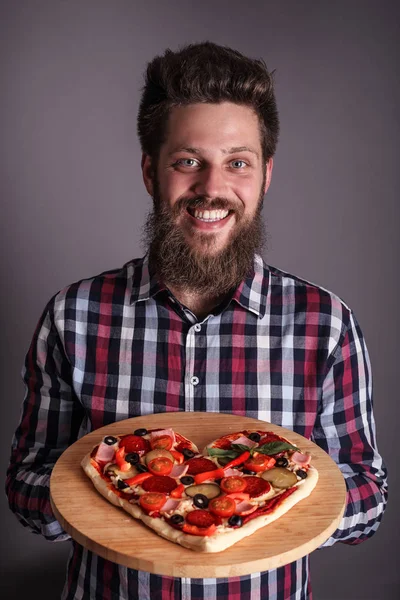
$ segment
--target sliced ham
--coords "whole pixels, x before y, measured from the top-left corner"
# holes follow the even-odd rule
[[[305,454],[295,451],[291,457],[291,460],[298,465],[303,466],[307,465],[310,463],[311,459],[311,455],[309,454]]]
[[[246,501],[242,501],[237,503],[236,507],[235,514],[241,515],[245,515],[249,514],[258,508],[257,507],[257,506]]]
[[[242,472],[237,469],[231,468],[229,468],[224,470],[224,475],[225,477],[234,476],[239,476],[239,477],[244,475],[243,472]]]
[[[183,464],[181,465],[175,464],[170,474],[170,477],[174,478],[178,478],[182,477],[187,473],[189,466],[188,464]]]
[[[257,442],[254,441],[244,436],[242,436],[238,438],[235,440],[231,442],[234,444],[240,444],[245,446],[249,448],[252,448],[258,445]]]
[[[175,434],[173,430],[174,429],[168,428],[170,429],[166,429],[153,432],[150,432],[150,440],[153,440],[158,438],[162,436],[168,436],[172,438],[174,444],[175,442]]]
[[[177,500],[170,498],[169,497],[160,510],[160,512],[167,512],[172,511],[177,509],[181,502],[181,500]]]
[[[111,446],[107,444],[102,441],[99,446],[96,453],[95,457],[95,461],[108,463],[112,461],[114,457],[116,445]]]

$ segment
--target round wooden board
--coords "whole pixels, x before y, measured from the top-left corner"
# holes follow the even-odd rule
[[[132,568],[162,575],[193,578],[233,577],[273,569],[289,563],[310,553],[323,543],[338,527],[345,508],[346,490],[343,476],[334,461],[316,445],[302,436],[292,431],[260,420],[227,414],[209,413],[170,412],[137,417],[117,422],[89,433],[69,447],[61,456],[54,467],[50,482],[51,501],[55,516],[72,538],[91,551],[109,560]],[[282,517],[220,553],[198,553],[163,539],[140,521],[133,518],[121,508],[117,508],[98,493],[80,465],[82,459],[105,435],[131,433],[139,427],[154,428],[171,427],[193,441],[201,451],[207,443],[228,433],[248,429],[270,430],[285,437],[312,455],[312,463],[319,472],[319,480],[311,495],[297,504]]]

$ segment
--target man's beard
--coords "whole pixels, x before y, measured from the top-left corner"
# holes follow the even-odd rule
[[[253,268],[254,254],[261,251],[265,244],[266,236],[265,228],[261,213],[264,193],[264,182],[259,196],[256,214],[250,218],[243,218],[243,205],[236,205],[224,198],[208,200],[200,196],[193,198],[182,198],[171,208],[160,198],[158,183],[154,181],[154,210],[148,215],[144,228],[143,240],[149,250],[149,260],[150,268],[155,271],[162,282],[172,287],[188,293],[206,294],[212,297],[221,296],[236,288],[243,279],[252,274]],[[230,209],[236,213],[232,218],[237,219],[229,238],[222,250],[216,252],[211,249],[215,242],[213,233],[202,233],[193,229],[192,235],[196,237],[198,248],[190,246],[176,220],[187,208],[207,210],[218,209]]]

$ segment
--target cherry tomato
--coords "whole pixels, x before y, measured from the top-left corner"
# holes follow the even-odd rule
[[[209,502],[208,509],[211,513],[221,517],[229,517],[233,515],[236,508],[236,504],[235,500],[227,496],[221,496],[214,498]]]
[[[166,457],[161,456],[151,460],[147,466],[150,472],[155,475],[169,475],[173,468],[173,463],[170,459]]]
[[[243,492],[246,487],[246,483],[243,479],[245,478],[238,476],[229,476],[222,479],[220,485],[223,491],[229,494],[236,492]]]
[[[259,453],[250,458],[244,465],[245,468],[251,471],[257,472],[261,472],[266,470],[272,468],[276,462],[274,458],[270,457],[270,456]]]
[[[159,449],[170,450],[173,444],[173,440],[170,436],[166,435],[165,435],[154,439],[150,441],[151,447],[153,449]]]
[[[147,512],[156,511],[160,510],[167,500],[167,496],[165,494],[156,492],[149,492],[140,496],[139,503],[142,508]]]

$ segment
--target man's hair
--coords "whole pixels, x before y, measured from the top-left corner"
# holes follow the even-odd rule
[[[142,151],[150,156],[156,164],[161,146],[166,140],[167,123],[170,109],[175,106],[181,106],[196,103],[218,103],[227,101],[252,108],[259,118],[263,159],[266,161],[274,155],[279,133],[279,121],[273,85],[272,73],[268,72],[265,61],[246,57],[236,50],[209,42],[186,45],[175,53],[168,48],[162,56],[156,56],[147,66],[143,91],[138,114],[138,132]]]

